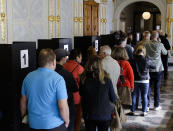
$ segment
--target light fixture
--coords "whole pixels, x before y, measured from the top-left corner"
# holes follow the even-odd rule
[[[149,12],[143,12],[142,16],[144,20],[146,20],[150,19],[151,15],[151,13]]]

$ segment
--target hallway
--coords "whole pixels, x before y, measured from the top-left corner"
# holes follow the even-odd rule
[[[169,72],[168,80],[166,81],[163,80],[162,83],[160,101],[160,105],[162,108],[162,109],[158,111],[154,111],[153,108],[153,93],[151,94],[152,96],[152,98],[150,110],[147,116],[144,117],[139,114],[143,113],[139,110],[142,108],[140,105],[138,110],[136,111],[137,115],[135,116],[128,116],[127,115],[128,119],[123,125],[123,127],[122,131],[172,131],[173,129],[173,74],[172,67],[169,68],[171,68]],[[125,110],[125,113],[128,113],[129,111],[130,110]]]

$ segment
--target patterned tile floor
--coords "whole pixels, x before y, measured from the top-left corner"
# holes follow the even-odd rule
[[[151,108],[147,116],[144,117],[140,115],[143,112],[139,110],[136,111],[138,115],[134,116],[128,116],[127,115],[128,119],[124,124],[123,122],[123,127],[122,131],[173,131],[173,73],[172,69],[169,73],[168,80],[162,80],[161,94],[160,99],[160,105],[162,108],[162,109],[158,111],[154,111],[153,108],[153,93],[151,99],[152,99],[151,106]],[[127,113],[131,110],[126,109],[128,110],[125,110],[125,113]],[[143,108],[140,105],[139,109]]]

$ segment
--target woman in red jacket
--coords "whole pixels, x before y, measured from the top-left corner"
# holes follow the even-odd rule
[[[129,58],[125,48],[123,47],[114,47],[112,53],[112,57],[116,60],[117,60],[119,64],[121,69],[120,74],[120,75],[117,85],[118,90],[118,94],[123,105],[132,105],[131,91],[132,92],[133,92],[134,86],[134,74],[131,66],[129,62],[128,61]]]
[[[70,53],[69,57],[69,61],[68,61],[64,64],[64,68],[70,72],[72,72],[73,76],[77,83],[78,89],[79,87],[80,78],[79,76],[83,73],[84,69],[80,64],[82,61],[82,55],[81,51],[77,49],[73,49]],[[74,131],[80,131],[80,126],[82,115],[81,102],[81,98],[79,94],[79,91],[75,93],[73,93],[73,97],[75,106],[75,116]]]

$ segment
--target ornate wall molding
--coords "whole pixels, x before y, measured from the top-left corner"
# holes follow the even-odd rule
[[[169,4],[173,4],[173,0],[167,0],[165,1]]]
[[[74,36],[83,36],[83,0],[74,0],[74,19],[73,17],[74,25]]]
[[[0,13],[0,19],[1,33],[1,38],[2,42],[0,43],[5,43],[6,41],[6,19],[5,6],[4,0],[0,0],[0,10],[1,8]]]
[[[58,39],[61,35],[60,28],[61,21],[60,12],[60,0],[49,0],[49,14],[48,18],[49,24],[49,36],[47,37],[51,38],[56,37],[54,38],[58,37]]]
[[[100,34],[106,34],[107,24],[107,18],[106,15],[107,17],[106,12],[106,6],[102,5],[100,7]]]

